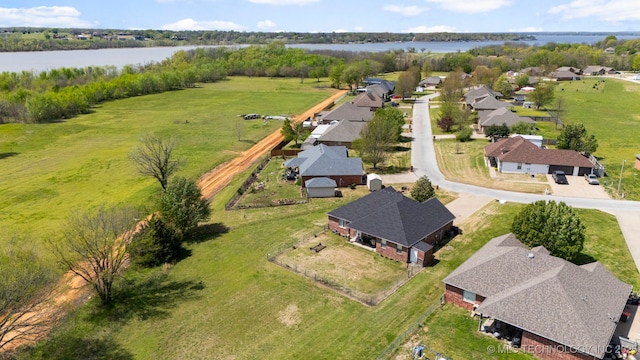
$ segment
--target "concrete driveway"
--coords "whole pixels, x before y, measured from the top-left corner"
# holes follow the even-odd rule
[[[552,195],[560,196],[575,197],[598,199],[610,199],[609,196],[601,185],[590,185],[583,177],[577,176],[567,176],[568,184],[556,184],[551,175],[547,174],[547,180],[550,186],[550,190]]]

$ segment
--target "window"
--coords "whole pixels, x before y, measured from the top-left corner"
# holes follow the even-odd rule
[[[382,239],[381,240],[381,248],[386,248],[386,240]]]
[[[463,300],[466,302],[471,303],[475,303],[476,301],[476,294],[465,290],[463,292]]]
[[[342,219],[339,219],[339,227],[344,228],[346,225],[346,221]]]
[[[398,243],[396,251],[397,254],[401,254],[403,250],[402,245],[399,245]]]
[[[522,168],[522,163],[517,163],[517,170],[521,170]]]

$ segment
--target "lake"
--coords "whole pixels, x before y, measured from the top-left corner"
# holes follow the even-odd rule
[[[82,68],[90,66],[115,66],[119,69],[126,65],[142,64],[161,61],[169,57],[178,50],[191,50],[197,46],[181,46],[179,47],[161,47],[83,50],[0,53],[0,72],[11,72],[32,71],[39,72],[62,67],[69,67]],[[383,52],[396,49],[407,50],[412,47],[417,51],[430,51],[436,53],[444,53],[460,51],[466,51],[475,47],[502,44],[502,41],[481,41],[477,42],[398,42],[351,44],[290,44],[289,47],[316,50],[326,49],[334,50],[374,52]],[[566,43],[581,43],[592,44],[605,38],[606,34],[543,34],[535,34],[537,40],[522,42],[529,45],[542,45],[549,42]],[[640,38],[640,33],[615,35],[620,40]],[[247,46],[239,45],[235,47]]]

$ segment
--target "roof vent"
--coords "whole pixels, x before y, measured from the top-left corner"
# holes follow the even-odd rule
[[[528,252],[528,257],[529,259],[533,259],[535,256],[535,254],[531,252],[529,254]]]

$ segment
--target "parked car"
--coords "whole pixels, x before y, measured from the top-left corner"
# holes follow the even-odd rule
[[[599,185],[599,182],[597,176],[594,174],[585,174],[584,176],[586,181],[590,184],[593,185]]]
[[[552,177],[557,184],[568,184],[568,181],[564,172],[562,171],[553,171],[552,173]]]

